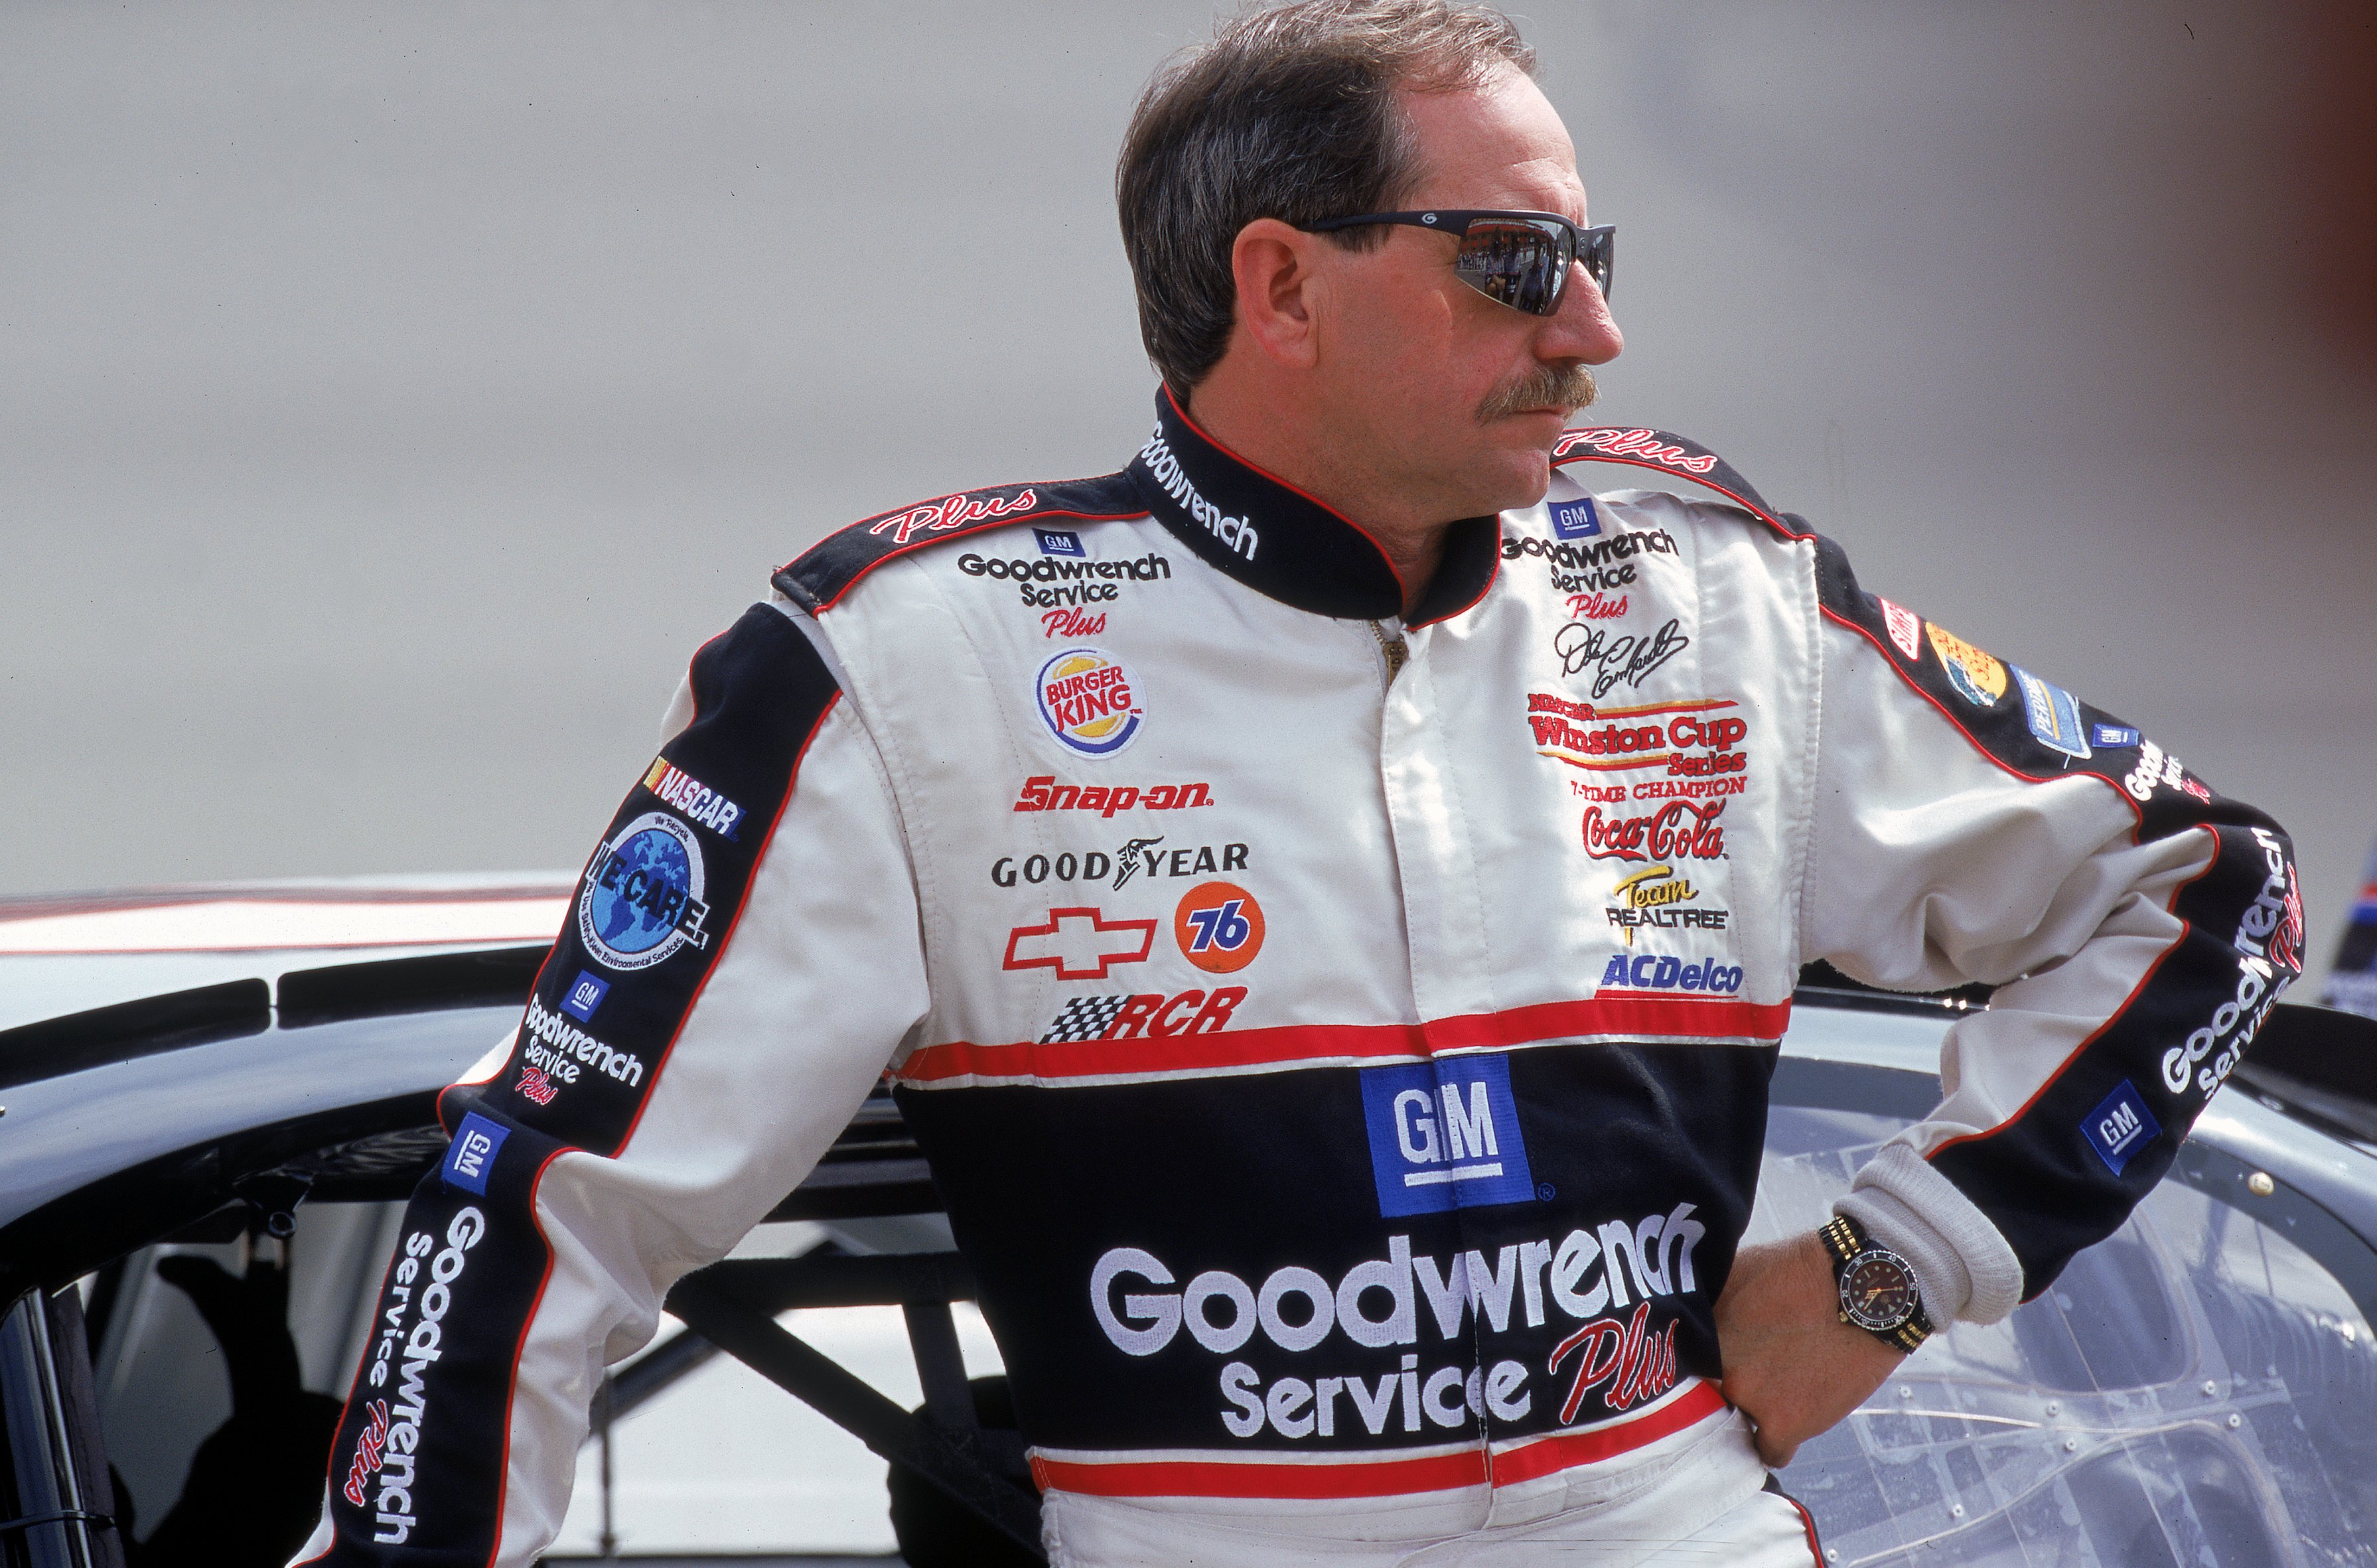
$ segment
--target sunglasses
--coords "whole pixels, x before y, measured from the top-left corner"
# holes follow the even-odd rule
[[[1491,210],[1430,210],[1361,214],[1298,225],[1307,232],[1320,233],[1374,224],[1405,225],[1452,234],[1460,242],[1453,264],[1456,277],[1490,299],[1535,316],[1550,316],[1558,310],[1573,264],[1581,261],[1606,299],[1613,283],[1615,224],[1584,228],[1556,213]]]

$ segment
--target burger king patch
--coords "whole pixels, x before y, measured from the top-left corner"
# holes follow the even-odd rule
[[[1075,754],[1094,758],[1111,757],[1128,747],[1142,728],[1143,719],[1135,679],[1121,661],[1093,647],[1077,646],[1059,651],[1043,664],[1034,681],[1034,695],[1039,713],[1057,740]]]

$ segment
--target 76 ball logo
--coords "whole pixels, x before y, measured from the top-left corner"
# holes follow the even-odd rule
[[[1225,974],[1240,971],[1254,960],[1263,944],[1265,927],[1260,905],[1247,890],[1227,881],[1209,881],[1191,889],[1178,903],[1173,925],[1177,944],[1191,964],[1208,973]]]

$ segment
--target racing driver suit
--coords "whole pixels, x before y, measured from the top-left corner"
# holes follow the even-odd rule
[[[1522,1562],[1634,1562],[1679,1540],[1706,1561],[1805,1561],[1810,1539],[1722,1396],[1713,1311],[1753,1201],[1772,1072],[1804,963],[1888,988],[2001,987],[1947,1032],[1938,1108],[1882,1147],[1839,1205],[1912,1264],[1934,1323],[1998,1321],[2116,1227],[2156,1179],[2300,962],[2300,907],[2287,838],[2120,721],[1858,586],[1838,547],[1770,509],[1714,453],[1648,430],[1569,431],[1543,503],[1451,527],[1439,571],[1409,615],[1394,568],[1361,527],[1221,449],[1161,393],[1154,434],[1119,473],[954,494],[844,528],[777,573],[773,594],[695,653],[654,758],[596,847],[517,1034],[440,1101],[453,1145],[413,1197],[331,1459],[327,1516],[301,1562],[528,1564],[559,1528],[602,1369],[649,1340],[673,1282],[725,1252],[803,1179],[884,1073],[935,1177],[1006,1364],[1057,1563]],[[1588,460],[1707,485],[1726,502],[1579,485]],[[2090,1131],[2114,1114],[2134,1135],[2116,1155]]]

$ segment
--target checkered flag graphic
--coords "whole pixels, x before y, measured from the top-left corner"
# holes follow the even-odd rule
[[[1069,1000],[1039,1043],[1067,1043],[1097,1039],[1109,1027],[1129,999],[1124,995],[1076,998]]]

